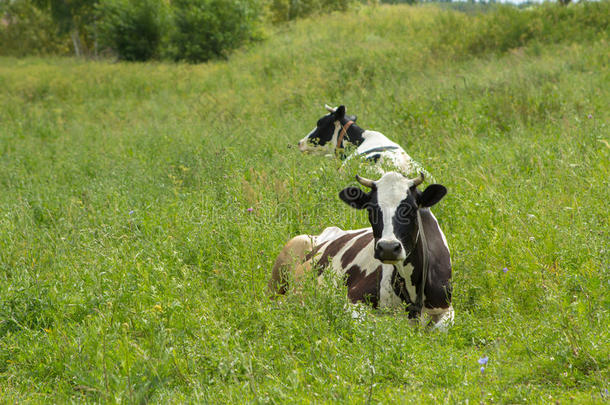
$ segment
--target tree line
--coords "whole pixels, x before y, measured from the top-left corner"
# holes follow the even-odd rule
[[[265,24],[284,22],[316,13],[347,10],[353,0],[0,0],[0,54],[20,56],[31,54],[73,54],[77,56],[102,56],[109,54],[128,61],[143,61],[151,59],[165,59],[198,62],[226,56],[231,50],[248,42],[261,39],[264,35]]]
[[[414,2],[418,0],[0,0],[0,55],[67,55],[103,57],[108,56],[128,61],[165,60],[200,62],[216,58],[224,58],[237,47],[264,38],[266,27],[318,13],[346,10],[356,3],[383,3]],[[481,12],[492,8],[497,12],[485,22],[491,31],[483,40],[473,42],[472,49],[488,48],[499,42],[517,46],[526,38],[537,37],[540,31],[552,36],[562,36],[561,32],[571,32],[576,20],[586,19],[594,29],[600,28],[599,24],[607,26],[607,20],[600,11],[592,8],[607,8],[608,0],[602,0],[597,7],[587,7],[570,10],[566,7],[552,8],[544,7],[539,13],[522,15],[513,7],[495,5],[493,0],[486,3],[460,2],[447,4],[468,11]],[[448,31],[447,41],[451,42],[455,26]],[[468,38],[460,37],[459,41],[468,43]],[[559,0],[559,4],[567,4],[570,0]]]

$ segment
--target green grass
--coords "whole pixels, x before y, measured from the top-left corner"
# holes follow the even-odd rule
[[[438,46],[439,23],[449,17],[434,7],[373,7],[291,24],[265,42],[235,55],[228,61],[202,65],[128,64],[59,59],[0,59],[0,397],[2,402],[207,402],[222,403],[397,402],[606,403],[610,377],[609,223],[608,218],[610,149],[608,39],[604,33],[576,41],[531,41],[507,52],[475,51],[476,57]],[[445,335],[410,326],[404,314],[362,309],[363,318],[353,318],[343,289],[308,284],[302,295],[271,302],[264,291],[275,256],[291,235],[319,232],[329,224],[349,228],[367,226],[366,216],[340,203],[336,192],[353,181],[353,173],[339,173],[335,160],[299,154],[294,146],[324,112],[322,104],[345,104],[363,127],[381,131],[400,144],[450,191],[434,210],[449,240],[454,268],[455,326]],[[483,374],[476,360],[489,355],[489,363]]]

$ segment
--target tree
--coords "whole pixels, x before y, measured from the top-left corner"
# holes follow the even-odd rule
[[[95,43],[95,38],[92,38],[89,31],[94,29],[94,9],[99,0],[35,0],[39,8],[48,10],[61,31],[69,34],[73,44],[76,56],[80,56],[88,52],[92,42]]]

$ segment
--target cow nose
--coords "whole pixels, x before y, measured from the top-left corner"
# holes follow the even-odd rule
[[[381,240],[376,244],[375,254],[376,258],[383,261],[394,261],[399,259],[402,248],[400,242],[396,241]]]

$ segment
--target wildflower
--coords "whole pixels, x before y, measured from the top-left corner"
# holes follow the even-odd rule
[[[505,273],[509,272],[508,271],[508,268],[506,267],[505,267],[501,270]]]
[[[592,114],[588,114],[587,118],[590,119],[594,118],[593,117],[593,115]]]
[[[131,215],[136,211],[132,210],[130,212],[129,210],[129,215]]]
[[[246,211],[248,212],[252,212],[253,210],[252,206],[251,208],[250,206],[249,209],[248,207]]]
[[[489,358],[486,356],[484,357],[483,357],[479,359],[478,358],[478,363],[482,365],[486,365],[488,362]]]
[[[481,373],[483,373],[485,369],[485,367],[481,367],[480,369]]]

